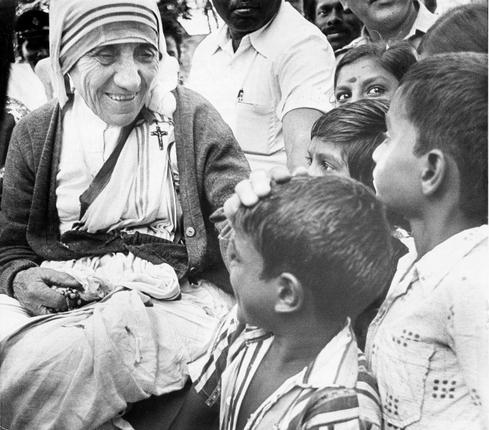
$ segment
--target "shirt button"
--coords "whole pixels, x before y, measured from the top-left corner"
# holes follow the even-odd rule
[[[186,228],[186,229],[185,233],[187,237],[191,237],[195,236],[195,232],[196,233],[194,228],[193,227],[190,227]]]

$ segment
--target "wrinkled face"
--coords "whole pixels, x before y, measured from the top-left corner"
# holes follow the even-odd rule
[[[218,13],[224,21],[229,27],[233,39],[241,38],[245,35],[255,31],[261,28],[271,20],[279,10],[281,4],[281,0],[214,0],[213,3]]]
[[[390,208],[409,219],[417,216],[417,210],[420,206],[420,200],[422,196],[421,183],[422,171],[421,158],[416,156],[414,152],[417,140],[417,130],[406,116],[403,106],[403,97],[401,93],[397,92],[393,99],[386,117],[387,131],[385,141],[374,150],[373,157],[375,167],[373,173],[373,181],[377,196]]]
[[[348,0],[347,2],[349,7],[358,18],[369,28],[376,29],[386,27],[391,28],[401,24],[409,15],[409,13],[413,7],[413,0]]]
[[[81,57],[69,73],[75,87],[90,108],[97,116],[110,125],[123,126],[130,124],[137,116],[144,105],[149,88],[158,71],[159,61],[158,51],[152,46],[144,43],[124,43],[122,44],[109,44],[98,47]]]
[[[395,76],[378,65],[374,58],[370,57],[363,57],[352,63],[344,66],[339,70],[335,91],[336,104],[341,104],[353,102],[365,98],[381,98],[390,100],[399,84]]]
[[[335,173],[346,177],[350,177],[349,167],[344,159],[340,146],[328,141],[322,140],[314,136],[308,147],[308,154],[306,158],[306,161],[308,165],[308,173],[312,176],[323,176],[327,173]]]
[[[349,43],[355,38],[359,36],[362,24],[360,20],[348,9],[344,10],[339,0],[317,0],[315,12],[315,23],[326,36],[334,50],[338,50]]]
[[[249,238],[235,231],[227,250],[227,256],[229,263],[230,280],[235,296],[238,307],[238,313],[240,320],[250,324],[259,326],[265,328],[266,324],[264,320],[273,307],[273,281],[269,282],[259,278],[263,270],[263,259],[259,252],[254,248]]]

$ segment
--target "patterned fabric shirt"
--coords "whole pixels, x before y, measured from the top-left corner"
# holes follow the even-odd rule
[[[384,424],[387,429],[475,430],[489,427],[489,304],[488,225],[461,231],[437,246],[417,261],[416,253],[410,253],[401,259],[386,299],[377,316],[371,323],[367,340],[367,356],[372,370],[378,381],[382,403]]]
[[[245,430],[272,429],[322,429],[335,430],[380,429],[381,424],[379,400],[375,381],[366,369],[366,360],[357,347],[349,324],[331,340],[311,363],[300,372],[287,380],[250,415],[245,425]],[[212,346],[205,357],[198,363],[191,364],[191,375],[196,389],[210,407],[220,400],[220,430],[232,430],[236,428],[240,407],[253,377],[274,339],[273,335],[255,327],[246,327],[238,322],[235,307],[221,323]]]

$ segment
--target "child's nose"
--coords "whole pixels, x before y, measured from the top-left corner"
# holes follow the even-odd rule
[[[384,143],[381,143],[380,145],[376,147],[372,154],[372,158],[375,163],[377,164],[379,161],[381,154],[382,149],[383,151]]]

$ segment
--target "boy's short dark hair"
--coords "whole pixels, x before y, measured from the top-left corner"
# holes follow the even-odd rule
[[[368,99],[364,99],[339,106],[321,116],[314,124],[311,131],[311,139],[315,138],[341,146],[343,157],[348,166],[351,177],[374,189],[372,174],[374,166],[372,155],[375,149],[385,138],[386,127],[385,118],[389,105],[387,101]]]
[[[388,47],[385,42],[368,43],[349,49],[339,61],[335,69],[334,84],[336,88],[338,76],[341,69],[345,66],[354,63],[362,58],[372,58],[378,63],[380,67],[392,74],[399,81],[409,68],[417,61],[415,49],[408,41],[401,41],[393,44]]]
[[[453,52],[474,52],[487,53],[488,49],[488,5],[483,3],[473,3],[456,7],[450,10],[441,16],[428,31],[424,36],[418,50],[422,54],[432,55],[437,54]]]
[[[251,208],[241,207],[233,220],[234,229],[248,237],[257,251],[261,254],[264,264],[261,278],[268,279],[278,276],[284,272],[292,273],[313,296],[319,310],[339,320],[348,316],[354,317],[376,298],[392,274],[391,236],[382,205],[371,191],[357,181],[331,174],[321,177],[295,177],[286,184],[273,184],[271,193]]]
[[[468,218],[483,223],[487,222],[488,190],[487,186],[488,176],[488,138],[487,134],[488,80],[487,54],[466,53],[439,54],[421,61],[408,71],[402,80],[399,90],[408,120],[417,128],[418,136],[415,153],[421,155],[436,147],[454,159],[460,175],[460,208]]]

